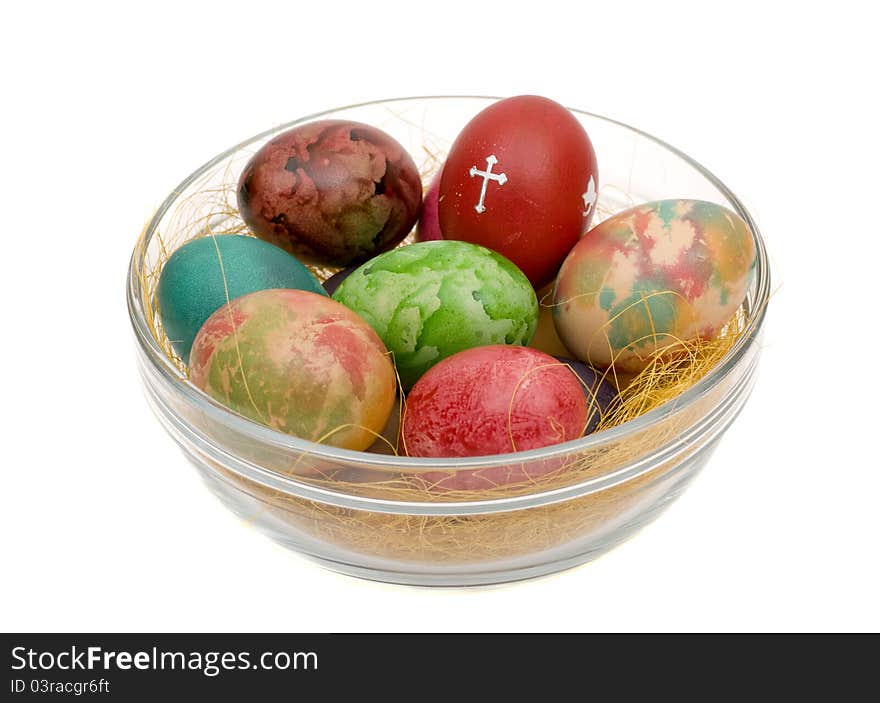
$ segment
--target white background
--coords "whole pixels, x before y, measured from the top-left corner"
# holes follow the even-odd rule
[[[880,629],[878,549],[880,485],[877,371],[880,259],[876,21],[846,2],[777,9],[772,3],[578,2],[288,2],[8,4],[0,28],[2,246],[0,250],[2,397],[0,626],[5,630],[745,630]],[[130,249],[149,214],[182,178],[222,149],[266,128],[311,112],[370,99],[419,94],[515,94],[532,92],[635,125],[689,152],[721,177],[754,213],[772,254],[777,291],[771,303],[760,379],[751,400],[691,489],[659,519],[632,540],[588,566],[535,581],[493,588],[429,590],[369,583],[329,573],[270,542],[219,505],[151,415],[139,387],[123,288]]]

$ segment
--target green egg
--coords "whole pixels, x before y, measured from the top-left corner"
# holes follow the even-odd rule
[[[537,324],[538,304],[535,292],[525,275],[508,259],[488,249],[465,242],[448,240],[419,243],[399,248],[375,257],[349,275],[334,293],[333,298],[350,308],[366,320],[392,352],[404,388],[411,388],[422,374],[439,361],[460,351],[478,346],[502,344],[525,345],[531,340]]]
[[[162,323],[175,351],[182,360],[188,362],[191,347],[198,331],[211,314],[229,301],[255,291],[269,289],[297,289],[327,295],[320,283],[310,271],[294,257],[276,246],[255,238],[241,235],[205,236],[191,241],[175,251],[162,269],[157,290],[158,305]]]

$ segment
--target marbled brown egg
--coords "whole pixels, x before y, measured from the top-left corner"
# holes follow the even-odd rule
[[[238,204],[242,218],[256,235],[309,262],[342,266],[364,261],[377,254],[392,248],[409,233],[418,218],[422,197],[422,188],[418,170],[412,158],[398,142],[380,130],[361,123],[336,120],[323,120],[298,126],[273,138],[254,155],[243,171],[238,184]]]

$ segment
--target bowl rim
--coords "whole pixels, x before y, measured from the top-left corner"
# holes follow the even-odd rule
[[[140,282],[136,271],[147,247],[136,246],[130,258],[126,290],[130,321],[140,348],[166,382],[171,384],[202,412],[260,442],[327,461],[358,464],[367,468],[383,468],[418,473],[425,471],[466,469],[473,470],[548,459],[601,446],[646,429],[693,404],[727,376],[756,342],[762,329],[771,285],[769,260],[763,238],[753,218],[741,201],[719,178],[687,154],[653,135],[620,121],[576,108],[567,108],[574,113],[622,127],[672,153],[697,171],[726,197],[736,213],[744,219],[753,234],[756,246],[755,279],[755,299],[743,333],[719,364],[689,389],[670,401],[626,423],[560,444],[521,452],[461,458],[426,458],[375,454],[323,445],[280,432],[233,412],[188,382],[183,383],[178,371],[162,351],[149,329],[141,311]],[[499,96],[473,95],[427,95],[366,101],[316,112],[273,127],[242,141],[207,161],[183,180],[163,201],[146,226],[142,241],[146,245],[155,233],[162,219],[188,187],[219,163],[253,143],[300,124],[354,108],[395,104],[425,100],[500,100]],[[669,443],[664,443],[645,455],[611,471],[561,489],[568,495],[576,487],[594,483],[598,478],[622,474],[627,468],[640,470],[626,474],[626,480],[653,467],[645,459],[663,452]],[[287,475],[251,465],[262,473],[269,473],[295,494],[314,493],[314,486]],[[510,497],[467,502],[485,504],[516,499]],[[377,500],[381,503],[405,503],[401,501]],[[430,503],[449,507],[454,503]],[[552,493],[553,489],[528,496]],[[328,491],[337,496],[349,494]]]

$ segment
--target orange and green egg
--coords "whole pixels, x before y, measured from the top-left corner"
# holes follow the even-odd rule
[[[355,450],[364,450],[372,444],[388,420],[396,399],[396,379],[391,359],[380,339],[359,316],[325,296],[303,291],[274,289],[255,292],[236,299],[216,311],[199,331],[190,356],[190,379],[195,385],[232,410],[272,428],[304,439]]]

